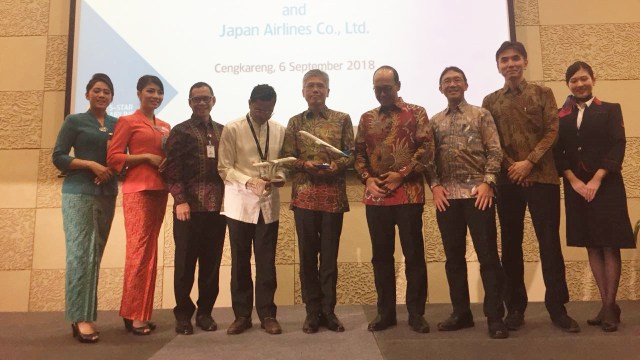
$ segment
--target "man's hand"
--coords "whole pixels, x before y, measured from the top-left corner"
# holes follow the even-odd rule
[[[387,191],[385,187],[384,186],[384,181],[374,177],[369,177],[366,181],[366,190],[373,196],[377,198],[383,198],[387,195]]]
[[[255,194],[258,196],[263,196],[265,192],[271,191],[270,190],[270,183],[266,180],[261,178],[255,177],[249,179],[246,184],[246,188],[250,190]]]
[[[380,175],[380,180],[381,178],[384,182],[384,187],[386,188],[387,192],[387,193],[391,193],[401,185],[403,181],[403,178],[401,174],[397,172],[390,171]]]
[[[336,174],[338,171],[338,167],[336,163],[332,161],[331,162],[329,167],[325,169],[321,169],[319,173],[320,175],[330,177],[336,175]]]
[[[311,161],[309,160],[304,162],[303,167],[305,171],[313,176],[317,176],[320,170],[316,165],[321,164],[321,162],[319,161]]]
[[[437,210],[442,212],[446,211],[446,209],[450,204],[447,199],[449,193],[444,186],[440,185],[435,185],[431,190],[433,195],[433,199],[436,206]]]
[[[191,219],[190,214],[190,208],[189,204],[185,202],[185,203],[180,204],[176,205],[176,209],[175,210],[177,219],[181,221],[188,221]]]
[[[471,195],[477,195],[475,203],[475,207],[480,210],[484,210],[491,207],[493,203],[494,192],[492,187],[488,184],[483,182],[479,185],[473,188]]]
[[[318,167],[324,163],[322,161],[314,160],[313,161],[309,160],[304,162],[304,170],[313,176],[326,177],[333,176],[338,172],[338,167],[336,163],[332,161],[327,168]]]
[[[518,184],[522,185],[522,182],[526,181],[527,176],[529,175],[534,165],[531,161],[527,160],[519,161],[513,163],[508,169],[508,176],[511,181]]]

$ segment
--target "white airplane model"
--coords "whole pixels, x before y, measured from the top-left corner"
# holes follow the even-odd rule
[[[324,147],[328,150],[341,156],[348,157],[344,152],[340,150],[326,142],[315,136],[305,131],[301,130],[298,132],[303,136],[309,139],[315,143],[316,144]]]
[[[297,160],[295,157],[285,157],[287,158],[283,158],[254,163],[253,166],[258,167],[262,167],[285,164],[293,162]]]

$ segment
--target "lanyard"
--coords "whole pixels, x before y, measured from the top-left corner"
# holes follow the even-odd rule
[[[247,113],[246,118],[252,133],[254,140],[256,144],[259,155],[261,159],[261,161],[266,161],[268,156],[269,144],[269,125],[268,121],[266,122],[267,130],[265,149],[264,154],[260,146],[258,137],[257,136],[251,121],[250,120],[249,116]]]
[[[212,137],[215,141],[220,139],[220,135],[218,132],[210,116],[208,120],[205,124],[205,130],[209,146],[210,145],[212,145]],[[213,131],[211,134],[209,131],[209,126],[210,124]]]

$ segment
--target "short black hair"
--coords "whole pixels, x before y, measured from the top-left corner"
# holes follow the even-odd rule
[[[251,93],[249,101],[252,102],[259,100],[264,101],[271,101],[277,99],[277,95],[274,88],[267,84],[261,84],[254,87]]]
[[[86,91],[89,92],[92,87],[98,82],[102,82],[105,83],[110,90],[112,95],[114,95],[114,87],[112,82],[109,76],[103,73],[95,73],[89,81],[86,86]]]
[[[399,75],[396,69],[392,67],[387,65],[384,65],[375,70],[374,75],[374,77],[376,73],[381,70],[388,70],[392,71],[395,83],[400,83]]]
[[[214,96],[214,93],[211,86],[205,82],[196,82],[196,83],[192,85],[189,91],[189,98],[191,98],[192,92],[192,90],[196,88],[207,87],[210,91],[211,95]]]
[[[138,91],[142,91],[148,84],[152,83],[156,85],[160,88],[160,90],[164,92],[164,87],[162,82],[157,76],[151,75],[142,75],[144,76],[140,77],[137,83],[137,87],[136,87]]]
[[[584,69],[589,74],[593,81],[594,79],[595,81],[594,73],[592,68],[588,63],[581,61],[576,61],[576,62],[569,66],[566,71],[565,76],[566,83],[568,84],[572,76],[581,69]]]
[[[500,54],[505,51],[511,49],[518,53],[525,59],[527,59],[527,52],[524,45],[520,42],[516,41],[506,41],[502,43],[502,45],[497,49],[495,57],[497,62]]]
[[[465,83],[467,83],[467,79],[465,74],[459,67],[453,66],[447,66],[442,72],[439,79],[439,84],[441,84],[443,76],[449,71],[453,71],[461,74],[463,79]]]

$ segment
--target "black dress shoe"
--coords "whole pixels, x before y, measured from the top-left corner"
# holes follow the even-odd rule
[[[430,331],[430,327],[428,323],[422,315],[409,315],[408,323],[412,330],[419,333],[427,333]]]
[[[522,312],[516,310],[514,311],[510,311],[507,315],[504,320],[504,322],[509,330],[511,331],[515,331],[521,328],[525,324],[524,315]]]
[[[196,315],[196,325],[205,331],[213,331],[217,330],[217,324],[210,314],[198,314],[200,315]]]
[[[182,335],[192,335],[194,331],[192,324],[190,319],[179,319],[181,320],[176,320],[176,324],[175,329],[176,333]]]
[[[243,317],[239,317],[231,324],[227,330],[227,334],[232,335],[234,335],[239,334],[252,327],[252,323],[251,318]]]
[[[275,335],[280,334],[282,333],[282,329],[279,323],[276,318],[272,317],[265,317],[261,323],[261,328],[262,328],[269,334]]]
[[[320,315],[317,313],[311,313],[307,314],[302,328],[303,332],[309,334],[315,333],[318,331],[320,324]]]
[[[500,318],[495,320],[488,320],[488,330],[490,338],[495,339],[501,339],[508,338],[509,334],[507,326]]]
[[[557,327],[561,329],[562,331],[570,333],[575,333],[580,332],[580,328],[577,322],[569,316],[567,314],[563,314],[563,315],[559,317],[552,320],[553,324]]]
[[[470,312],[463,314],[457,314],[453,313],[445,320],[437,324],[438,330],[441,331],[454,331],[459,330],[465,328],[469,328],[474,326],[473,316]]]
[[[325,326],[327,329],[336,332],[343,332],[345,329],[342,323],[337,317],[334,313],[328,313],[326,314],[322,314],[320,318],[321,322],[321,325]]]
[[[394,316],[384,317],[381,315],[377,315],[375,319],[371,322],[368,325],[368,331],[379,331],[387,329],[388,327],[397,325],[397,320]]]

